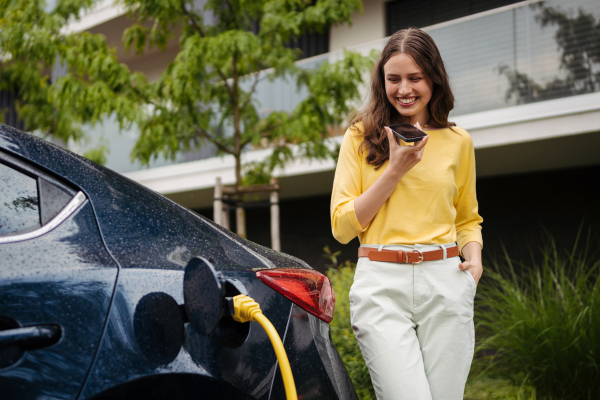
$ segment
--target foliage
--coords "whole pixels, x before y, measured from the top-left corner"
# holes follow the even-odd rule
[[[5,202],[2,204],[8,208],[17,212],[18,213],[21,208],[23,212],[29,209],[36,211],[38,210],[38,204],[39,206],[38,198],[30,196],[26,197],[18,197],[14,200],[9,203]]]
[[[521,274],[517,274],[509,258],[486,271],[486,277],[480,285],[476,311],[477,331],[481,337],[477,350],[492,352],[490,370],[496,375],[512,381],[518,386],[526,385],[534,388],[539,398],[564,399],[600,399],[600,296],[600,260],[589,235],[586,242],[581,244],[578,237],[572,251],[560,253],[551,239],[543,251],[543,259],[540,264],[528,268],[523,264]]]
[[[339,124],[359,99],[358,87],[373,61],[356,53],[346,52],[343,59],[335,63],[323,62],[316,70],[301,69],[295,63],[301,53],[289,44],[307,31],[321,31],[332,25],[350,22],[350,14],[362,8],[361,0],[209,0],[205,2],[190,0],[120,0],[133,23],[123,34],[123,46],[139,55],[154,48],[165,50],[170,43],[177,42],[179,53],[157,80],[150,82],[144,74],[131,72],[126,65],[118,62],[116,51],[108,46],[104,36],[87,32],[69,33],[63,28],[94,4],[94,0],[59,0],[53,11],[46,9],[45,0],[0,0],[0,23],[1,89],[17,90],[20,99],[17,110],[27,129],[64,140],[79,140],[84,136],[80,125],[101,122],[114,113],[122,129],[136,123],[141,133],[131,155],[145,164],[161,155],[172,159],[179,153],[198,149],[207,142],[215,144],[220,154],[230,154],[236,159],[236,184],[242,186],[241,153],[250,146],[273,148],[268,160],[251,168],[260,179],[296,157],[331,158],[335,150],[327,143],[328,127]],[[262,114],[256,98],[257,86],[262,80],[287,79],[308,92],[308,97],[290,112],[278,111]],[[62,68],[66,74],[54,80],[50,79],[50,71]],[[293,152],[290,145],[296,145],[299,151]]]
[[[91,9],[94,0],[60,0],[53,9],[49,9],[44,0],[0,0],[0,90],[16,92],[18,96],[17,111],[27,130],[33,131],[47,138],[51,137],[66,142],[70,140],[79,141],[85,136],[82,130],[82,124],[100,122],[116,110],[121,127],[135,116],[133,103],[126,101],[128,89],[142,78],[139,74],[131,74],[125,65],[118,63],[115,51],[108,47],[104,36],[87,32],[78,34],[65,32],[64,27],[70,22],[78,19],[82,11]],[[52,70],[65,68],[66,74],[58,79],[52,79]]]
[[[269,172],[268,160],[264,160],[262,161],[254,161],[245,163],[243,167],[244,174],[243,175],[243,185],[246,186],[268,184],[270,183],[271,174]]]
[[[471,373],[466,385],[464,399],[469,400],[536,400],[537,398],[535,390],[529,386],[516,386],[506,379],[493,378],[486,375],[479,375],[473,372],[473,367]]]
[[[86,151],[83,156],[96,163],[101,165],[105,165],[107,161],[107,157],[106,154],[110,151],[107,140],[101,140],[99,145]]]
[[[180,53],[156,82],[149,83],[142,91],[146,96],[143,101],[152,106],[136,120],[142,135],[133,150],[133,156],[146,164],[159,154],[171,159],[178,153],[195,149],[207,142],[215,144],[219,153],[232,155],[236,161],[236,185],[243,185],[241,155],[248,146],[273,149],[267,161],[254,163],[248,170],[248,183],[261,182],[274,170],[298,156],[323,159],[331,156],[331,150],[326,142],[328,126],[339,124],[358,99],[357,87],[362,81],[362,74],[372,65],[372,61],[355,53],[347,52],[343,60],[334,64],[324,62],[315,70],[302,69],[295,64],[300,52],[288,44],[306,31],[323,29],[334,24],[349,22],[351,13],[361,7],[360,0],[320,0],[316,1],[258,0],[237,1],[215,0],[206,2],[203,8],[197,8],[194,1],[162,2],[143,0],[123,0],[135,22],[124,34],[124,44],[140,54],[152,47],[164,48],[170,40],[176,39],[174,33],[175,27],[181,27],[179,38]],[[256,91],[262,80],[286,79],[297,83],[298,89],[307,88],[309,96],[292,111],[274,111],[264,115],[256,99]],[[298,155],[291,150],[291,144],[299,146]]]
[[[330,325],[331,331],[332,339],[344,363],[358,395],[359,399],[364,400],[376,399],[369,373],[356,340],[351,326],[348,294],[353,281],[356,264],[347,260],[343,263],[339,263],[337,258],[341,252],[332,253],[327,246],[324,248],[325,256],[331,263],[327,275],[330,280],[333,287],[336,298],[336,305],[333,319]]]

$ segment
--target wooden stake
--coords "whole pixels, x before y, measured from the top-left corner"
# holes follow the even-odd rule
[[[226,206],[223,207],[222,216],[222,225],[225,229],[230,230],[230,211],[228,207]],[[227,199],[227,196],[224,196],[225,199]]]
[[[280,223],[278,199],[278,194],[277,190],[273,190],[270,194],[271,222],[271,235],[272,249],[274,250],[281,251],[280,232]],[[277,185],[277,178],[271,178],[271,183],[275,188]]]
[[[244,208],[240,207],[236,207],[236,232],[240,237],[245,238],[246,238],[246,231],[245,216],[245,212]]]
[[[214,192],[213,215],[213,221],[217,224],[222,226],[223,208],[222,195],[223,197],[223,187],[222,182],[220,177],[217,177]]]

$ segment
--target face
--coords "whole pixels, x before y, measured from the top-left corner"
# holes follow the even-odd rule
[[[426,124],[430,117],[427,106],[432,96],[433,85],[431,81],[417,64],[411,56],[405,53],[397,53],[391,57],[383,67],[385,83],[385,88],[388,99],[393,106],[403,117],[404,122],[414,124],[418,122],[422,125]]]

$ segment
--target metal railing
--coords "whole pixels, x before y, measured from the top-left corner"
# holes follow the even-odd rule
[[[600,43],[594,31],[600,24],[600,3],[596,0],[545,1],[531,0],[424,28],[437,43],[449,74],[456,99],[456,106],[452,114],[461,115],[539,101],[565,97],[600,91]],[[272,82],[264,81],[259,85],[257,98],[264,110],[292,110],[307,94],[297,90],[295,85],[280,79]],[[325,60],[334,61],[343,56],[340,50],[301,61],[297,64],[307,68],[315,68]],[[381,51],[389,38],[349,48],[366,55],[373,49]]]

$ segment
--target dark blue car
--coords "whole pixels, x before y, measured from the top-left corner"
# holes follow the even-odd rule
[[[284,389],[275,354],[266,333],[257,323],[236,323],[228,313],[225,298],[245,293],[257,301],[282,338],[293,372],[299,399],[356,399],[356,394],[331,338],[328,323],[332,317],[334,297],[328,280],[302,261],[245,240],[119,174],[36,137],[0,124],[0,399],[284,399]]]

